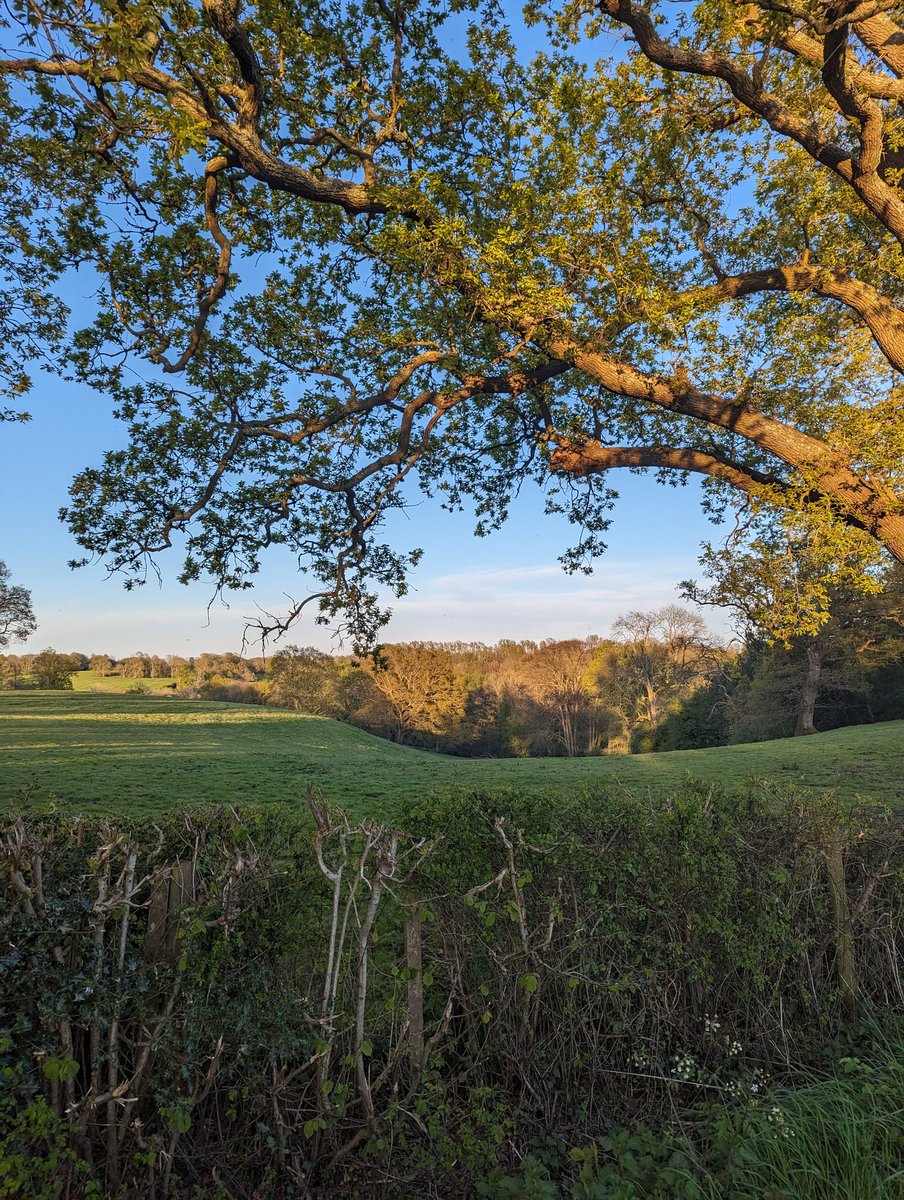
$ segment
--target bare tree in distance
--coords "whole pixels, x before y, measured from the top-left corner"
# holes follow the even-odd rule
[[[700,615],[677,605],[668,605],[660,609],[627,612],[613,623],[614,642],[605,643],[600,649],[596,679],[601,696],[618,718],[622,726],[621,737],[610,738],[610,750],[614,744],[626,749],[642,730],[655,730],[666,716],[670,706],[689,696],[705,679],[721,647]]]

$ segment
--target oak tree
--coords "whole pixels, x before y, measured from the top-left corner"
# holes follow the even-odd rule
[[[6,563],[0,560],[0,649],[7,647],[12,642],[26,640],[37,628],[33,610],[30,592],[22,586],[12,584],[10,571]]]
[[[64,690],[71,690],[73,686],[71,677],[74,672],[74,668],[69,656],[58,652],[51,647],[34,656],[31,668],[37,687],[41,689]]]
[[[859,563],[835,552],[827,562],[820,546],[787,536],[778,539],[767,525],[745,544],[731,546],[730,555],[708,549],[701,559],[708,582],[684,581],[681,585],[682,596],[698,604],[722,607],[733,614],[737,631],[752,660],[762,657],[767,669],[777,663],[780,675],[796,671],[794,735],[815,734],[816,705],[827,685],[837,692],[867,689],[867,674],[881,665],[899,664],[904,653],[904,574],[899,563],[863,574]],[[774,699],[765,705],[774,720],[776,705]]]
[[[814,544],[841,541],[869,567],[870,545],[904,562],[904,363],[903,24],[894,5],[841,0],[740,5],[707,0],[693,8],[622,0],[533,5],[530,49],[490,1],[399,0],[146,3],[142,0],[39,0],[6,7],[0,152],[0,206],[7,217],[0,262],[48,327],[28,322],[38,354],[55,354],[60,369],[111,395],[129,442],[77,476],[66,516],[81,546],[140,583],[151,555],[176,543],[184,550],[183,579],[211,575],[222,588],[248,587],[267,546],[290,547],[311,583],[289,614],[260,622],[278,629],[310,602],[369,641],[386,618],[375,592],[401,594],[420,551],[387,544],[379,528],[420,490],[450,508],[473,504],[480,534],[498,528],[523,483],[534,481],[578,531],[563,563],[580,570],[603,548],[615,469],[651,471],[672,482],[702,475],[711,511],[744,505],[806,527]],[[67,274],[87,267],[99,283],[94,314],[58,349]]]
[[[467,697],[466,681],[456,672],[451,656],[442,645],[421,642],[391,644],[383,648],[382,661],[370,663],[373,683],[385,702],[389,714],[388,733],[391,739],[400,743],[412,742],[423,745],[435,744],[437,737],[450,735],[464,720]]]

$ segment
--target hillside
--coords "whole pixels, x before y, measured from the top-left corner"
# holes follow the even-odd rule
[[[331,801],[384,816],[413,799],[439,790],[511,787],[537,794],[584,786],[615,786],[664,794],[689,776],[731,787],[754,775],[819,790],[834,788],[844,797],[862,796],[904,805],[904,722],[848,728],[803,739],[651,755],[578,759],[464,760],[396,746],[340,723],[276,709],[125,695],[13,692],[0,695],[0,805],[9,806],[19,790],[34,783],[33,802],[42,804],[55,798],[69,806],[99,811],[151,812],[179,804],[240,801],[289,804],[303,797],[308,781],[320,788]]]

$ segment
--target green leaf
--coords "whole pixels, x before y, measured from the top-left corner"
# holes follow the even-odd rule
[[[47,1056],[43,1059],[42,1068],[43,1073],[48,1080],[55,1080],[66,1082],[73,1080],[77,1075],[80,1068],[78,1062],[73,1058],[68,1056],[60,1058]]]

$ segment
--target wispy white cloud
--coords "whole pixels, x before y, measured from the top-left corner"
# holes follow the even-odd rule
[[[456,640],[494,642],[503,638],[528,639],[582,637],[593,633],[605,636],[618,616],[633,609],[651,609],[679,601],[675,585],[688,571],[687,560],[655,560],[627,562],[603,561],[593,576],[567,576],[557,564],[510,568],[465,570],[422,581],[415,592],[394,604],[394,617],[386,632],[386,640]],[[722,622],[710,622],[721,630]]]

